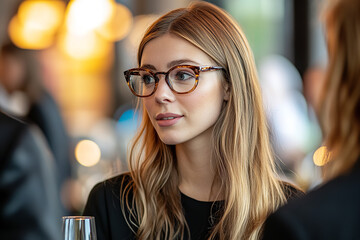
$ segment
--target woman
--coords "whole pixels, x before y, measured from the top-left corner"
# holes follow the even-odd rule
[[[252,54],[244,35],[239,27],[223,10],[209,3],[197,2],[186,8],[174,10],[158,19],[146,32],[140,44],[138,55],[139,68],[131,69],[124,73],[131,91],[140,98],[143,109],[142,124],[129,153],[129,164],[130,172],[99,184],[92,190],[83,214],[96,216],[97,232],[100,239],[130,239],[257,239],[260,235],[265,218],[292,195],[299,192],[278,180],[275,171],[255,67]]]
[[[330,151],[330,155],[323,160],[327,162],[323,170],[326,182],[323,186],[311,192],[303,198],[290,203],[282,208],[270,217],[267,221],[264,233],[264,239],[343,239],[360,239],[360,159],[360,52],[360,0],[332,0],[329,4],[326,14],[326,23],[329,57],[329,61],[324,84],[320,112],[320,118],[325,138],[325,144]]]

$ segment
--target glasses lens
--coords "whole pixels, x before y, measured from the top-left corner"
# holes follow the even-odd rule
[[[134,70],[130,72],[128,76],[129,80],[129,84],[133,91],[140,96],[143,96],[150,95],[153,91],[155,87],[155,81],[156,83],[154,76],[150,73],[144,70]]]
[[[183,93],[190,91],[195,86],[196,78],[196,74],[193,69],[186,67],[180,67],[173,69],[169,74],[169,81],[172,87],[176,92]]]

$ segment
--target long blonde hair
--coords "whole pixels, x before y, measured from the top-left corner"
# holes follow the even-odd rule
[[[222,66],[226,70],[223,77],[229,86],[229,99],[222,110],[219,118],[215,124],[212,137],[213,150],[212,155],[212,164],[217,173],[216,177],[224,191],[224,203],[219,220],[211,230],[209,239],[258,239],[261,234],[262,226],[267,216],[279,206],[285,202],[284,189],[281,181],[277,178],[268,133],[253,56],[243,32],[225,11],[209,3],[197,2],[186,8],[174,10],[158,19],[146,32],[140,44],[138,55],[138,63],[140,64],[144,47],[151,40],[167,33],[173,34],[188,41],[206,53],[218,66]],[[126,187],[122,194],[123,200],[123,209],[133,206],[128,223],[133,227],[139,239],[167,239],[182,238],[187,228],[186,222],[182,211],[174,146],[168,146],[161,142],[144,110],[141,127],[133,143],[129,156],[129,164],[132,180]],[[134,194],[129,198],[130,188]]]
[[[324,175],[327,180],[349,171],[354,166],[360,155],[360,13],[360,0],[337,0],[329,2],[325,17],[328,36],[329,61],[322,98],[320,115],[325,138],[325,143],[331,151],[331,160],[324,166]]]

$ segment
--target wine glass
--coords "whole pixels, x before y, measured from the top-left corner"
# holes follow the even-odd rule
[[[66,216],[62,217],[63,220],[62,229],[64,240],[96,240],[97,238],[95,224],[95,218],[91,216]]]

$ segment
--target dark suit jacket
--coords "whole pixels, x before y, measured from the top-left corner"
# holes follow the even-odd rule
[[[48,92],[44,90],[38,100],[31,105],[26,119],[38,126],[44,135],[47,142],[52,153],[54,157],[57,170],[58,182],[58,187],[60,192],[63,186],[63,185],[71,176],[70,144],[70,140],[58,106],[55,100]]]
[[[0,239],[43,240],[55,240],[60,239],[61,235],[60,199],[58,193],[56,183],[56,175],[53,158],[49,151],[44,139],[39,130],[5,114],[0,111]]]
[[[264,233],[264,239],[310,240],[320,240],[324,239],[329,240],[333,239],[350,240],[360,239],[360,161],[358,161],[353,170],[347,174],[336,178],[317,189],[309,193],[304,197],[290,202],[281,208],[269,217],[265,224]]]

